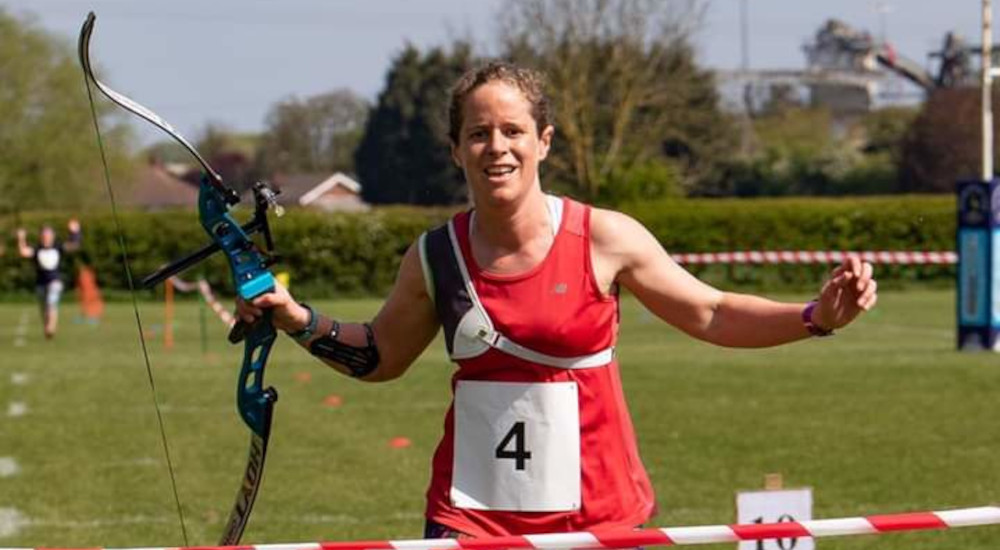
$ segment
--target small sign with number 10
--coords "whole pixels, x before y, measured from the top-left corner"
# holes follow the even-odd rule
[[[737,496],[737,523],[742,524],[755,524],[807,521],[812,519],[812,493],[810,488],[789,490],[773,490],[741,492]],[[786,538],[757,541],[743,541],[739,543],[738,550],[814,550],[815,546],[812,538]]]

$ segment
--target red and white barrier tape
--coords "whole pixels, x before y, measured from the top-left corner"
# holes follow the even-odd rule
[[[956,264],[958,260],[956,253],[951,251],[736,251],[732,252],[691,253],[671,254],[672,258],[679,263],[689,265],[722,264],[828,264],[840,263],[846,256],[856,256],[865,261],[882,264],[913,265],[947,265]]]
[[[730,264],[833,264],[840,263],[845,257],[856,256],[865,261],[880,264],[911,265],[952,265],[958,263],[957,253],[950,251],[737,251],[731,252],[687,253],[672,254],[672,258],[678,263],[687,265]],[[189,292],[197,288],[207,304],[226,326],[232,327],[235,321],[231,313],[217,299],[207,281],[201,279],[195,283],[186,282],[173,276],[170,281],[179,292]]]
[[[223,306],[216,298],[213,293],[210,285],[206,280],[202,279],[198,281],[198,289],[206,303],[218,317],[221,321],[231,328],[235,325],[235,319],[228,309]]]
[[[200,279],[194,283],[187,282],[175,277],[171,277],[170,282],[179,292],[190,292],[197,289],[208,306],[218,317],[224,323],[230,328],[235,324],[235,320],[232,314],[218,300],[212,291],[210,284],[204,279]]]
[[[502,550],[533,549],[540,550],[599,549],[727,543],[756,540],[879,534],[893,532],[942,529],[1000,524],[1000,507],[990,506],[956,510],[779,523],[656,528],[637,530],[598,531],[459,539],[434,539],[270,544],[229,547],[199,546],[196,550],[216,550],[238,548],[244,550]],[[145,548],[141,550],[182,550],[174,548]],[[30,549],[1,548],[0,550],[25,550]]]

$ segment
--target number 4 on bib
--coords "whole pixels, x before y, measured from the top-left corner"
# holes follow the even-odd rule
[[[516,422],[497,447],[495,451],[495,457],[498,459],[510,459],[515,460],[515,470],[524,470],[526,461],[531,459],[531,452],[525,449],[525,423],[521,421]],[[513,450],[508,449],[511,444],[515,447]]]

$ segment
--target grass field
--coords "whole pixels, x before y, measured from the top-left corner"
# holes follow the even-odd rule
[[[1000,500],[1000,358],[993,353],[961,354],[954,351],[953,294],[944,290],[883,293],[878,310],[835,337],[761,351],[726,350],[698,343],[651,319],[632,299],[624,302],[620,359],[643,456],[657,489],[661,510],[655,526],[728,523],[735,519],[735,491],[761,487],[765,473],[783,473],[786,485],[813,487],[818,518],[988,505]],[[63,328],[54,342],[43,342],[34,304],[0,304],[0,546],[146,546],[182,544],[148,384],[130,306],[112,303],[101,326],[74,323],[75,304],[65,303]],[[440,435],[451,371],[439,341],[402,380],[382,385],[361,384],[330,373],[284,338],[270,361],[268,379],[280,392],[265,479],[244,540],[248,543],[419,536],[430,455]],[[234,404],[235,376],[242,350],[226,345],[223,325],[209,316],[207,354],[200,348],[198,303],[178,303],[176,348],[167,352],[161,342],[162,304],[142,305],[159,399],[191,544],[215,544],[242,474],[249,434],[237,417]],[[981,527],[953,531],[820,540],[823,549],[889,548],[994,549],[1000,540],[1000,527]],[[373,300],[313,304],[346,319],[368,315],[379,304]],[[407,449],[389,446],[395,436],[413,440]],[[27,330],[26,345],[16,346],[17,335]]]

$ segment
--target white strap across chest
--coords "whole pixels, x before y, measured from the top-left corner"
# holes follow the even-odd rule
[[[605,366],[614,359],[614,348],[610,347],[592,354],[572,357],[558,357],[535,351],[515,342],[496,330],[472,283],[458,240],[453,220],[449,220],[447,227],[453,253],[457,261],[464,285],[473,305],[472,309],[463,316],[455,332],[452,350],[452,359],[466,359],[478,356],[491,347],[527,361],[552,367],[567,369],[581,369]],[[562,220],[561,200],[555,197],[546,197],[559,202],[558,215],[552,216],[553,226],[557,229],[556,219]]]

